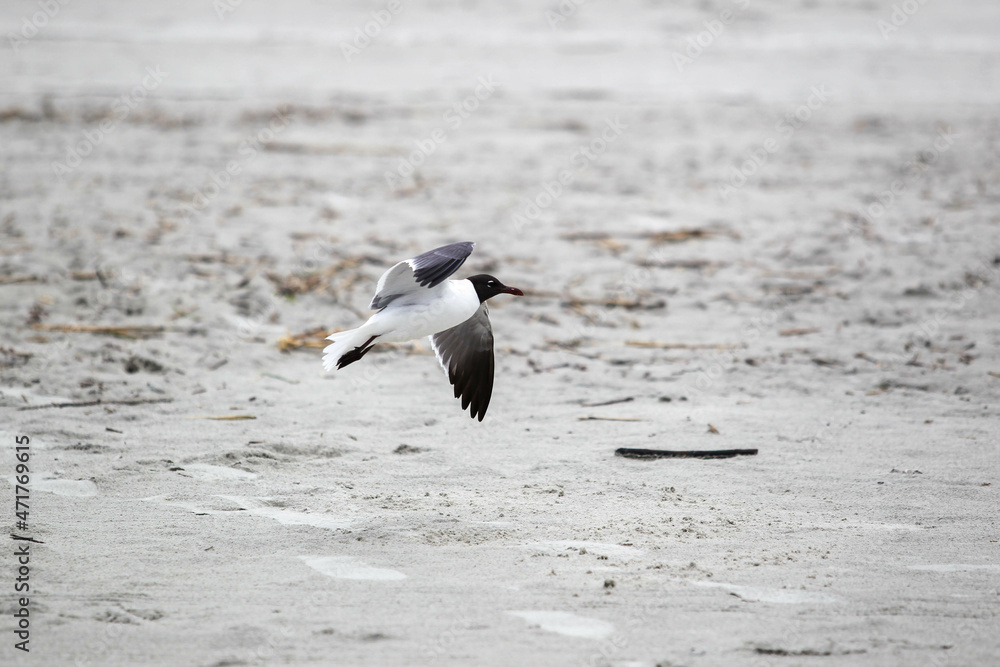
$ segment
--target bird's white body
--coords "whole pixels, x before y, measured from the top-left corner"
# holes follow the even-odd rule
[[[448,280],[429,290],[424,289],[415,294],[402,296],[391,303],[391,307],[387,307],[375,313],[362,326],[355,329],[335,333],[328,337],[333,342],[324,349],[324,366],[328,371],[333,369],[341,355],[351,349],[362,345],[375,335],[381,342],[403,342],[428,336],[457,326],[472,317],[480,307],[480,301],[475,288],[468,279]]]
[[[403,297],[393,302],[392,306],[376,313],[361,327],[370,335],[378,335],[383,342],[403,342],[431,335],[458,325],[472,317],[480,307],[480,300],[472,283],[466,279],[445,281],[434,289],[424,291],[433,293],[432,299],[426,293]]]

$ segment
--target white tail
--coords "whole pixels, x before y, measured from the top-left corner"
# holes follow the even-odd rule
[[[363,326],[356,329],[336,332],[326,338],[333,342],[324,349],[323,364],[325,371],[329,372],[337,368],[338,363],[343,355],[366,343],[371,336]]]

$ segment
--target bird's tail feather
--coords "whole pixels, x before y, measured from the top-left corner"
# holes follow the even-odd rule
[[[329,372],[335,369],[339,369],[361,358],[374,344],[376,336],[372,336],[364,327],[355,329],[337,332],[326,338],[332,342],[324,350],[323,364],[325,371]]]

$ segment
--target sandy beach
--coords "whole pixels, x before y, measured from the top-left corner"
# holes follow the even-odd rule
[[[1000,6],[977,2],[478,2],[92,3],[8,3],[0,16],[6,43],[0,53],[0,428],[3,520],[11,537],[0,566],[0,663],[7,665],[611,665],[617,667],[998,664],[1000,592]],[[490,301],[496,348],[495,390],[482,424],[463,413],[426,340],[379,348],[339,373],[322,373],[323,336],[362,323],[379,276],[394,263],[445,243],[470,240],[478,246],[456,278],[487,271],[527,294]],[[635,460],[614,455],[619,447],[678,450],[757,449],[736,458]]]

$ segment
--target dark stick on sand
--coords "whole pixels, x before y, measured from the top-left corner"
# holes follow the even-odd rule
[[[151,398],[151,399],[99,400],[80,402],[54,403],[39,405],[20,407],[19,410],[32,410],[52,408],[81,407],[89,407],[103,405],[138,405],[143,404],[166,403],[172,402],[173,398]]]
[[[699,458],[704,459],[729,458],[741,455],[754,455],[758,454],[758,449],[701,450],[674,451],[668,450],[620,448],[615,451],[616,456],[639,459],[674,458]]]
[[[634,397],[629,396],[624,398],[610,400],[602,402],[592,403],[583,402],[580,404],[584,407],[598,407],[633,401]]]

